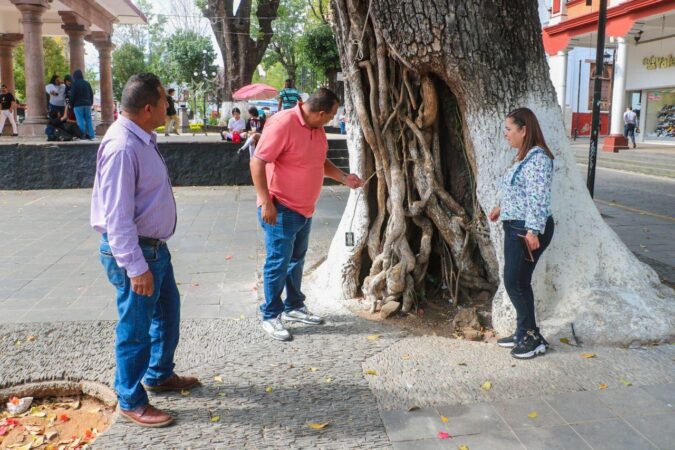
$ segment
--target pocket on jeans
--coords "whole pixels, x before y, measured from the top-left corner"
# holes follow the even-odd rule
[[[143,253],[144,259],[149,263],[153,262],[157,262],[159,258],[158,253],[158,248],[154,246],[149,246],[141,245],[141,249]]]
[[[100,260],[106,271],[106,274],[111,284],[117,288],[124,288],[127,279],[126,275],[126,271],[118,266],[113,256],[109,251],[105,250],[100,250]]]

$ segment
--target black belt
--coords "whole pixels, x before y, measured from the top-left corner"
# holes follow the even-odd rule
[[[141,236],[139,236],[139,244],[141,245],[145,245],[157,247],[166,244],[165,242],[159,239],[152,238]]]

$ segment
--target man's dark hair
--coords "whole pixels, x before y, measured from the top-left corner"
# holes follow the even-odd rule
[[[167,92],[170,96],[171,95],[175,92],[175,89],[173,88],[169,88]]]
[[[122,93],[121,104],[123,110],[132,113],[136,113],[143,109],[147,105],[156,105],[160,98],[160,91],[161,83],[158,77],[151,73],[136,74],[131,76],[125,85]]]
[[[310,111],[315,112],[331,112],[336,103],[339,103],[339,100],[336,94],[332,91],[326,88],[320,88],[312,94],[305,103],[309,106]]]
[[[238,113],[241,114],[241,112],[239,108],[238,107],[234,107],[231,111],[232,114]]]
[[[259,114],[257,107],[253,106],[251,106],[250,108],[249,106],[248,113],[251,115],[258,118]]]
[[[285,87],[290,88],[292,88],[294,84],[294,80],[290,78],[285,80]]]

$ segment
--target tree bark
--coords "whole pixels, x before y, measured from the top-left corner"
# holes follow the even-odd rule
[[[273,36],[272,21],[276,18],[280,0],[258,0],[255,14],[259,25],[259,31],[257,36],[252,36],[251,24],[252,12],[252,0],[241,0],[235,15],[233,11],[233,0],[208,0],[206,7],[202,9],[204,16],[208,18],[219,46],[224,63],[225,80],[222,95],[225,101],[231,101],[233,92],[242,87],[251,83],[253,73],[260,62]]]
[[[589,342],[624,344],[673,339],[675,308],[673,291],[661,285],[654,271],[637,260],[602,219],[583,184],[568,143],[544,55],[536,2],[521,0],[503,2],[476,0],[332,0],[333,24],[345,76],[346,100],[350,112],[349,143],[351,168],[366,178],[377,172],[360,195],[353,191],[326,261],[312,280],[343,299],[364,296],[375,310],[388,301],[401,301],[403,311],[413,310],[435,283],[438,294],[452,298],[456,304],[477,306],[491,314],[492,325],[502,334],[510,334],[515,327],[515,313],[501,282],[503,262],[503,235],[500,224],[489,223],[485,213],[498,203],[500,180],[515,155],[502,137],[503,120],[510,110],[524,105],[535,112],[554,155],[553,214],[557,225],[553,242],[538,264],[534,284],[538,321],[548,337],[567,336],[572,322],[579,336]],[[357,242],[353,248],[344,247],[344,232],[351,227]]]

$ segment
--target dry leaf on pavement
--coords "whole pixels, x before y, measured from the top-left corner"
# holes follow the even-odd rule
[[[535,411],[533,411],[528,414],[528,418],[533,419],[537,418],[538,417],[538,413]]]
[[[311,423],[307,424],[308,427],[313,429],[318,430],[326,428],[329,424],[330,423],[326,422],[324,423]]]
[[[375,370],[369,369],[364,372],[367,375],[371,375],[376,376],[377,374],[377,372]]]
[[[481,386],[483,390],[488,391],[492,388],[492,383],[489,381],[485,381]]]
[[[602,390],[609,388],[607,384],[602,383],[600,384],[599,385],[599,389]]]
[[[222,383],[223,381],[223,379],[221,375],[217,375],[219,376],[215,376],[214,379],[217,383],[218,382]]]
[[[583,358],[589,359],[591,358],[595,358],[596,356],[596,354],[594,353],[582,353],[581,356]]]
[[[373,341],[377,340],[381,337],[380,336],[379,334],[373,334],[375,335],[371,335],[367,336],[367,339]]]

